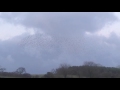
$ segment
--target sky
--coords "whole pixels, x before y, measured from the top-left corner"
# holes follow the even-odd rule
[[[0,66],[6,68],[6,71],[10,72],[14,71],[18,68],[21,67],[25,67],[27,72],[33,74],[43,74],[56,68],[62,63],[66,63],[72,66],[74,65],[77,66],[82,65],[86,61],[92,61],[96,63],[98,63],[104,66],[113,67],[120,65],[120,12],[0,12]]]

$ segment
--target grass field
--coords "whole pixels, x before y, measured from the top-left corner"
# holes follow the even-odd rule
[[[43,74],[32,74],[32,78],[39,77],[37,78],[41,78],[45,75]]]
[[[44,74],[41,74],[37,75],[39,74],[36,74],[32,75],[32,79],[33,78],[43,78]],[[23,77],[18,77],[6,76],[0,76],[0,78],[21,78]],[[78,76],[74,75],[67,75],[67,78],[80,78]],[[58,77],[61,78],[65,78],[62,76],[57,76],[58,79]],[[83,78],[85,78],[84,76]],[[38,77],[36,77],[36,76],[37,76]]]
[[[37,75],[39,74],[35,74],[31,76],[33,77],[31,78],[41,78],[45,75],[43,74],[41,74]],[[23,77],[19,77],[7,76],[0,76],[0,78],[21,78]]]
[[[6,76],[0,76],[0,78],[20,78],[22,77],[18,77]]]

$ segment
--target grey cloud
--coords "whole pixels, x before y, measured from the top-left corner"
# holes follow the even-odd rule
[[[88,12],[84,13],[78,12],[80,13],[56,13],[58,12],[50,13],[44,13],[40,12],[38,13],[18,13],[14,14],[13,12],[9,18],[5,12],[1,17],[10,22],[21,24],[27,27],[37,28],[38,32],[37,31],[35,35],[30,35],[26,33],[20,36],[12,38],[11,40],[4,41],[0,41],[0,63],[10,71],[12,71],[22,66],[26,68],[28,72],[33,73],[45,73],[50,70],[59,66],[59,64],[63,63],[67,63],[71,65],[80,65],[85,61],[93,61],[100,64],[108,66],[115,66],[120,63],[119,59],[120,57],[118,47],[119,49],[119,43],[118,41],[120,40],[116,35],[112,35],[109,39],[104,38],[106,37],[93,36],[89,37],[85,36],[85,31],[93,32],[103,27],[106,23],[114,21],[118,19],[111,13],[92,13]],[[7,58],[11,56],[11,57],[15,61],[13,62],[7,61]],[[46,34],[40,34],[38,29],[42,29]],[[23,18],[16,22],[14,17],[16,17]],[[111,46],[113,42],[117,47]],[[105,43],[103,42],[106,42],[110,44],[109,46]],[[51,39],[47,37],[50,35]]]
[[[27,36],[30,37],[26,40],[28,41],[32,41],[30,40],[32,39],[37,41],[31,42],[29,42],[23,46],[19,44],[21,43],[16,42],[12,42],[16,40],[13,40],[21,37],[21,38],[20,41],[25,39],[27,37],[22,37],[23,36],[17,37],[16,37],[13,39],[6,41],[3,42],[2,40],[0,43],[0,62],[2,65],[0,66],[6,67],[8,71],[13,71],[22,66],[26,68],[28,72],[33,73],[45,73],[59,66],[59,64],[63,63],[67,63],[71,65],[79,65],[83,64],[84,61],[93,61],[100,64],[108,66],[116,66],[120,63],[119,59],[120,57],[118,48],[111,46],[110,40],[111,42],[112,38],[112,35],[109,39],[109,40],[104,37],[99,37],[95,36],[89,37],[86,36],[82,37],[80,45],[78,40],[78,42],[74,41],[70,41],[74,43],[73,44],[69,44],[69,42],[64,42],[64,40],[59,41],[59,43],[52,42],[48,43],[49,42],[44,42],[44,39],[41,35],[41,38],[38,34],[38,36],[31,35],[33,36]],[[11,62],[7,60],[7,57],[10,56],[10,54],[13,60],[14,58],[14,62]],[[109,46],[103,42],[106,42],[110,44],[110,46]],[[39,42],[39,40],[45,43],[42,45],[44,43],[40,43]],[[120,39],[116,37],[116,41]],[[35,42],[37,43],[32,45],[31,43],[35,43]],[[114,43],[117,45],[118,47],[118,43]],[[34,39],[36,37],[39,39]],[[76,49],[76,45],[78,45],[77,47]],[[69,41],[69,38],[68,40],[65,41]],[[37,45],[38,43],[40,44],[38,45]],[[75,48],[74,46],[75,43]],[[33,53],[30,53],[31,52]]]
[[[47,12],[45,13],[30,13],[27,15],[26,16],[23,21],[22,24],[29,27],[34,27],[39,29],[40,28],[42,29],[47,33],[54,36],[69,36],[69,37],[73,36],[82,35],[85,31],[89,31],[92,32],[102,28],[106,23],[115,21],[116,20],[118,19],[112,14],[114,13],[93,12],[62,12],[64,13],[59,12],[49,13],[51,12],[47,13]]]
[[[20,12],[15,12],[17,13],[13,13],[7,14],[9,13],[4,13],[0,16],[3,18],[8,21],[10,21],[16,23],[22,24],[28,27],[32,27],[40,29],[43,29],[46,33],[51,34],[55,36],[55,35],[59,36],[57,35],[68,35],[75,34],[73,35],[79,34],[77,35],[82,35],[84,31],[93,31],[97,30],[101,28],[108,22],[112,22],[118,19],[112,14],[114,13],[106,12],[33,12],[35,13],[29,12],[24,13]],[[20,18],[18,19],[20,20],[15,20],[16,17]]]

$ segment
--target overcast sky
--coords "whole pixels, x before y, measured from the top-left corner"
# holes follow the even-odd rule
[[[57,67],[62,63],[66,63],[72,65],[81,65],[86,61],[93,61],[93,62],[101,64],[105,66],[112,66],[117,67],[115,66],[120,65],[120,13],[118,12],[0,12],[0,65],[1,67],[5,67],[8,71],[14,71],[19,67],[25,67],[27,72],[29,73],[36,74],[46,73],[47,71],[51,71],[52,69]]]

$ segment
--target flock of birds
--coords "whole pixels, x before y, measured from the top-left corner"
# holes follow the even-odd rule
[[[39,34],[34,34],[36,35],[31,35],[24,38],[20,41],[20,46],[24,48],[25,50],[25,48],[33,50],[33,49],[39,51],[44,51],[49,52],[56,51],[56,49],[62,50],[64,51],[68,51],[68,53],[73,53],[81,50],[84,49],[80,47],[84,45],[84,43],[83,39],[77,38],[60,37],[56,37],[52,38],[54,37],[49,37]]]

